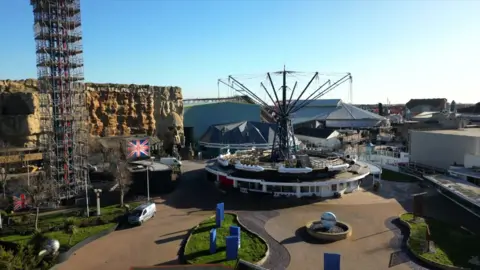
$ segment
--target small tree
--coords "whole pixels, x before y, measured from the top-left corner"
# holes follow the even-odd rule
[[[0,150],[2,150],[2,154],[0,156],[0,180],[2,188],[3,194],[3,198],[6,198],[7,181],[9,177],[9,173],[11,168],[12,168],[12,155],[14,154],[11,147],[8,143],[4,141],[0,141]]]
[[[127,159],[125,155],[124,149],[124,145],[120,142],[117,148],[109,149],[107,152],[107,160],[110,165],[109,168],[110,172],[114,177],[117,183],[117,187],[119,188],[120,194],[120,204],[122,208],[124,205],[124,197],[126,192],[128,188],[132,182],[130,171],[128,169],[128,164]]]
[[[31,181],[29,186],[24,186],[23,189],[29,199],[30,199],[32,207],[34,207],[36,211],[35,220],[35,229],[38,230],[39,209],[41,205],[51,199],[54,194],[54,185],[51,179],[46,178],[47,174],[43,171],[39,172],[39,173],[32,177]]]

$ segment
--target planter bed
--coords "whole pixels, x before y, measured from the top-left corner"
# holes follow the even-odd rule
[[[469,262],[473,256],[480,254],[480,237],[469,232],[461,228],[455,227],[437,220],[430,218],[420,219],[414,222],[412,213],[400,214],[400,222],[409,228],[410,232],[407,242],[407,247],[414,256],[425,263],[440,269],[468,269],[474,267]],[[428,252],[425,247],[426,243],[427,227],[430,229],[430,238],[434,245],[434,252]]]
[[[236,215],[229,213],[225,213],[225,219],[222,223],[222,228],[217,228],[217,252],[213,254],[210,254],[209,249],[209,238],[210,230],[215,228],[215,218],[214,216],[207,219],[202,222],[192,230],[186,241],[182,257],[185,262],[189,264],[221,264],[232,267],[236,265],[236,260],[226,261],[226,238],[229,234],[229,226],[241,226],[241,247],[239,250],[238,255],[239,259],[255,263],[262,261],[268,253],[268,248],[265,241],[255,234],[249,231],[238,222]]]

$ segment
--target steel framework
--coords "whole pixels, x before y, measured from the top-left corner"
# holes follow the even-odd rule
[[[269,99],[274,105],[270,105],[257,94],[233,76],[229,76],[227,80],[219,79],[218,82],[243,95],[247,95],[258,104],[271,113],[275,118],[277,129],[272,151],[271,158],[274,161],[281,161],[290,159],[296,150],[293,128],[291,121],[292,115],[312,102],[312,101],[320,98],[342,84],[348,82],[352,83],[352,77],[350,73],[335,74],[341,78],[333,80],[330,79],[320,82],[320,86],[313,90],[306,98],[302,98],[311,85],[314,80],[319,80],[320,75],[328,75],[324,73],[315,72],[304,88],[297,97],[293,97],[298,83],[296,81],[293,88],[287,87],[287,75],[292,75],[300,72],[290,71],[286,71],[285,66],[283,71],[274,72],[266,74],[267,80],[271,88],[269,91],[264,83],[260,83],[261,89],[267,94]],[[281,90],[281,96],[277,95],[277,90],[271,75],[281,75],[282,79],[282,84],[278,90]],[[287,89],[291,90],[290,96],[287,95]]]
[[[44,159],[43,166],[48,178],[56,184],[58,199],[62,199],[75,197],[86,186],[88,178],[87,158],[88,152],[88,133],[86,127],[87,117],[83,69],[83,57],[80,8],[80,0],[31,0],[34,17],[34,36],[36,44],[38,86],[40,93],[41,126],[42,130],[40,141]]]

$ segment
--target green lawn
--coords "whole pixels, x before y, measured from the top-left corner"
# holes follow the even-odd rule
[[[425,219],[424,222],[412,222],[413,218],[413,214],[407,213],[400,216],[400,218],[408,223],[410,227],[410,236],[408,242],[409,248],[416,254],[428,260],[447,265],[451,265],[463,267],[473,267],[467,262],[474,256],[478,256],[480,253],[480,237],[476,235],[472,235],[466,231],[432,219]],[[431,239],[435,244],[435,253],[424,253],[425,237],[428,223],[431,235]]]
[[[381,176],[382,180],[397,182],[417,182],[420,180],[410,175],[409,175],[382,168],[382,172]]]
[[[70,245],[68,244],[70,236],[69,234],[63,231],[63,225],[67,219],[73,219],[78,225],[88,218],[77,216],[78,211],[74,211],[61,213],[55,213],[50,215],[46,214],[39,217],[39,228],[49,228],[57,226],[61,229],[57,231],[44,232],[46,237],[56,239],[60,242],[62,249],[67,249],[82,241],[90,236],[98,233],[102,231],[113,227],[116,225],[115,218],[125,213],[125,210],[117,205],[105,207],[101,208],[101,217],[107,220],[112,220],[105,224],[78,228],[75,235],[73,237]],[[23,244],[27,243],[30,239],[32,235],[8,235],[6,236],[1,236],[0,240],[3,241],[13,242]],[[34,214],[30,214],[29,219],[30,224],[28,226],[33,228]],[[128,203],[132,209],[142,203],[140,202],[134,202],[132,203]],[[88,219],[97,219],[97,216],[92,216]],[[22,217],[14,217],[18,220]]]
[[[225,219],[222,224],[222,228],[217,228],[217,252],[213,254],[210,254],[209,249],[209,240],[210,230],[215,228],[215,217],[212,217],[202,222],[198,228],[193,231],[185,248],[184,254],[187,261],[192,264],[223,264],[229,266],[234,266],[237,260],[226,261],[226,236],[229,236],[229,226],[239,226],[235,215],[231,214],[225,214]],[[239,250],[239,258],[254,263],[262,259],[267,251],[267,245],[262,239],[257,236],[242,229],[241,230],[241,247]]]
[[[117,223],[109,223],[102,225],[94,226],[90,227],[78,228],[76,233],[72,239],[71,244],[69,244],[70,235],[62,231],[51,232],[45,233],[45,236],[49,238],[58,240],[60,242],[61,248],[67,250],[71,247],[87,238],[92,235],[96,234],[107,229],[113,228]],[[0,237],[0,240],[3,241],[14,242],[20,244],[26,244],[30,239],[32,235],[10,235],[8,236]]]

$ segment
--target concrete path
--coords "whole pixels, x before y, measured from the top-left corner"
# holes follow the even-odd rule
[[[159,199],[155,201],[157,204],[157,215],[152,219],[148,221],[141,226],[123,230],[116,231],[89,244],[81,248],[64,263],[60,265],[57,269],[62,270],[127,270],[134,266],[146,266],[159,265],[178,264],[178,251],[183,240],[186,236],[187,232],[205,218],[212,214],[212,211],[190,211],[187,209],[178,210],[165,204],[166,199]],[[173,194],[176,199],[192,200],[192,197],[188,197],[182,198],[183,193]],[[183,179],[187,184],[196,179]],[[202,165],[194,166],[189,169],[194,169]]]
[[[323,265],[323,252],[339,253],[342,255],[342,269],[387,269],[392,267],[390,262],[391,254],[400,250],[400,243],[396,234],[397,228],[390,224],[391,220],[404,211],[398,203],[388,203],[365,205],[340,205],[327,203],[322,205],[305,206],[293,209],[283,210],[280,216],[270,219],[266,225],[267,232],[274,238],[286,247],[290,254],[291,261],[288,269],[318,269],[318,265]],[[305,233],[303,229],[306,222],[313,220],[319,220],[321,213],[331,211],[335,213],[339,219],[351,225],[353,229],[353,235],[350,239],[329,244],[317,244],[305,242]],[[406,265],[397,265],[392,269],[411,269]]]

